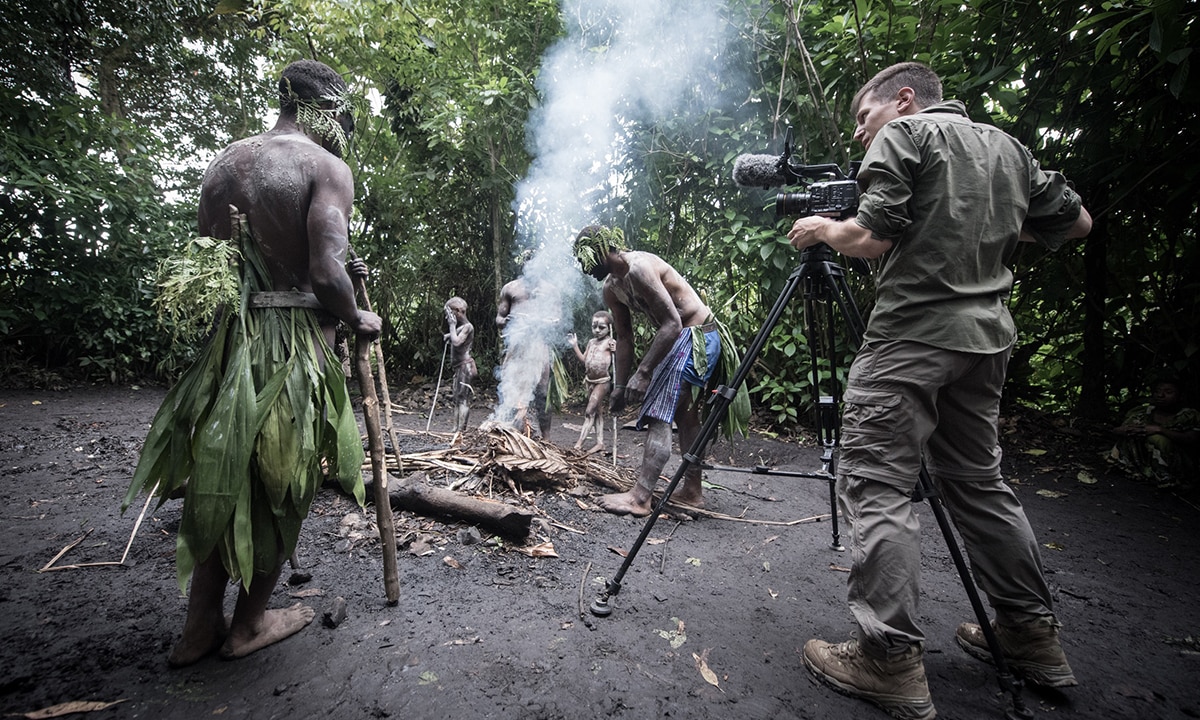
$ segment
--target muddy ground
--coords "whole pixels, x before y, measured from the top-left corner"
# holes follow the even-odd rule
[[[817,685],[804,669],[799,650],[809,637],[843,640],[853,628],[844,600],[846,554],[832,551],[830,522],[794,522],[829,512],[826,484],[821,480],[719,470],[707,472],[709,509],[739,518],[660,519],[626,576],[610,617],[597,619],[587,609],[645,524],[592,509],[598,486],[512,498],[544,516],[526,545],[550,541],[558,557],[529,558],[517,544],[482,533],[479,543],[462,523],[399,514],[401,600],[389,607],[383,590],[380,543],[343,528],[343,519],[359,510],[332,487],[323,488],[302,534],[299,561],[310,581],[277,587],[273,607],[309,602],[319,618],[295,637],[235,662],[209,658],[185,669],[169,670],[165,660],[184,619],[185,601],[176,587],[172,548],[181,510],[176,500],[148,513],[121,564],[140,505],[121,515],[118,507],[163,388],[112,387],[0,393],[0,714],[23,714],[67,702],[118,702],[89,718],[827,718],[884,718],[883,713]],[[1129,718],[1200,718],[1199,513],[1193,499],[1132,482],[1096,463],[1102,440],[1032,416],[1007,423],[1005,468],[1037,531],[1063,623],[1064,644],[1081,685],[1063,692],[1023,692],[1025,701],[1038,717]],[[957,649],[952,632],[973,615],[942,535],[926,503],[921,505],[925,557],[922,614],[928,637],[927,672],[940,718],[1001,718],[1004,705],[992,671]],[[763,466],[804,473],[819,470],[819,451],[808,442],[775,440],[756,432],[750,440],[713,444],[710,462],[735,467]],[[427,405],[400,403],[401,444],[423,449],[442,441],[423,434]],[[579,415],[557,415],[550,440],[569,447],[578,435]],[[633,466],[640,457],[640,434],[620,432],[620,463]],[[107,562],[115,564],[41,572],[59,553],[81,538],[55,565]],[[321,621],[341,597],[347,618],[334,628]],[[439,412],[432,428],[445,430],[449,419]]]

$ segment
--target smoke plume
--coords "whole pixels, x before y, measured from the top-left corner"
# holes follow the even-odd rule
[[[523,253],[529,256],[520,273],[531,295],[504,329],[506,347],[511,350],[524,343],[539,343],[551,349],[566,349],[565,338],[574,309],[584,302],[595,302],[596,281],[582,274],[573,255],[573,238],[579,229],[594,222],[620,226],[622,217],[600,216],[600,207],[618,207],[626,179],[629,128],[675,117],[685,112],[685,100],[706,83],[712,84],[727,28],[721,3],[714,0],[563,0],[560,6],[567,34],[545,54],[537,83],[543,103],[531,116],[526,131],[534,159],[527,176],[517,186],[514,208],[517,218],[516,236]],[[518,409],[527,406],[545,366],[510,360],[501,367],[496,421],[510,421]]]

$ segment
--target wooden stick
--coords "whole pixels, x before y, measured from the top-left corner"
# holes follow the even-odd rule
[[[425,474],[418,472],[394,484],[388,491],[390,502],[402,509],[426,516],[443,516],[483,526],[503,536],[523,540],[528,536],[534,515],[530,511],[505,503],[486,500],[428,484]]]
[[[150,502],[154,499],[158,484],[156,484],[148,494],[141,512],[136,520],[123,553],[119,561],[104,561],[74,564],[63,566],[53,565],[68,552],[82,542],[95,528],[90,529],[81,537],[64,548],[42,568],[37,572],[41,573],[60,570],[103,566],[124,565],[137,532],[146,514]]]
[[[373,342],[380,389],[383,396],[384,428],[387,432],[392,445],[393,452],[398,459],[400,452],[396,430],[393,420],[393,410],[387,377],[383,351],[381,342]],[[360,294],[364,309],[373,312],[372,306],[364,282],[359,281],[355,290]],[[351,259],[357,259],[352,248],[349,252]],[[404,464],[400,463],[401,470]]]
[[[439,392],[443,374],[445,361],[450,347],[450,340],[447,339],[444,347],[444,351],[439,370],[439,374],[426,426],[426,432],[429,432]]]
[[[356,335],[356,362],[358,379],[363,400],[364,421],[368,434],[377,522],[383,549],[384,581],[386,597],[389,605],[396,605],[399,600],[399,585],[394,520],[388,495],[384,447],[380,420],[379,401],[370,362],[370,350],[374,341],[362,335]],[[369,307],[365,284],[361,277],[354,277],[355,286],[365,305]]]

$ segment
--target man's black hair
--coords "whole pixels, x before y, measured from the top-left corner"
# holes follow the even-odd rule
[[[347,85],[341,75],[328,65],[315,60],[299,60],[288,65],[282,73],[279,83],[279,98],[281,112],[292,114],[296,112],[298,101],[319,101],[328,97],[340,95],[346,91]]]

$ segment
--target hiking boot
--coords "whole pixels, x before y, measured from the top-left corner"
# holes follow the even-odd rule
[[[1000,625],[994,621],[990,623],[996,635],[1005,661],[1013,672],[1020,675],[1029,682],[1046,687],[1061,687],[1076,686],[1077,682],[1059,642],[1057,627],[1051,621],[1042,621],[1015,627]],[[972,657],[993,664],[993,657],[985,636],[980,626],[973,623],[962,623],[956,631],[956,642]]]
[[[928,688],[920,649],[915,647],[905,658],[896,660],[877,660],[865,654],[855,639],[835,645],[815,638],[804,645],[803,656],[805,665],[815,677],[841,693],[873,703],[895,718],[902,720],[931,720],[937,716]]]

